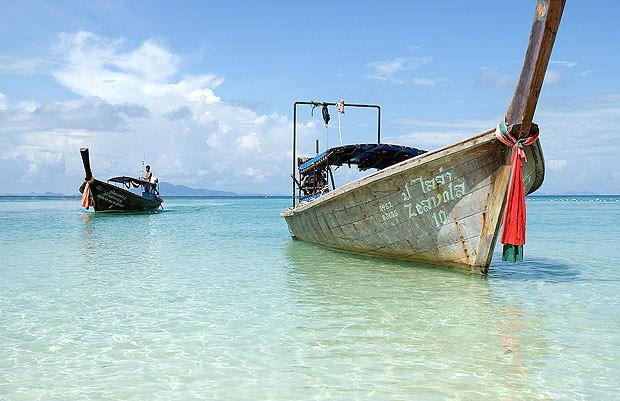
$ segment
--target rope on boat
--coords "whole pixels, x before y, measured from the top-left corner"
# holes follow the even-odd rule
[[[525,244],[526,222],[526,209],[524,187],[522,169],[522,161],[527,162],[524,146],[527,146],[533,143],[538,139],[539,133],[538,129],[534,132],[524,137],[516,138],[509,134],[504,120],[496,128],[495,133],[498,140],[507,146],[512,147],[512,154],[510,176],[508,191],[508,197],[505,208],[503,222],[503,229],[500,243],[504,244],[502,260],[515,263],[523,260],[523,245]]]

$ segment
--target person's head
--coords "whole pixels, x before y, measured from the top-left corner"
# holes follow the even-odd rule
[[[150,171],[150,165],[146,165],[146,167],[145,167],[147,172]]]

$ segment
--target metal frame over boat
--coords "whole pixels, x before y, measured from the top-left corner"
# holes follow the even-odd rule
[[[92,205],[96,212],[136,212],[155,211],[160,207],[164,200],[156,193],[143,191],[141,196],[128,190],[132,187],[137,188],[141,187],[148,188],[153,184],[144,180],[126,176],[113,177],[106,182],[95,179],[92,174],[89,157],[89,152],[88,148],[81,148],[80,150],[85,172],[85,177],[84,181],[80,187],[80,191],[83,195],[83,206],[87,208]],[[124,185],[127,189],[118,186],[113,184],[119,184]]]
[[[366,159],[384,161],[367,165],[380,170],[336,189],[329,189],[330,163],[335,162],[346,147],[330,149],[310,160],[296,158],[296,117],[298,105],[309,104],[315,106],[315,102],[298,102],[294,103],[293,146],[293,182],[292,207],[282,212],[292,236],[301,240],[337,249],[372,255],[445,264],[463,265],[483,273],[487,273],[507,205],[512,207],[507,216],[511,225],[523,226],[520,241],[524,243],[525,219],[524,200],[516,198],[535,192],[543,183],[545,169],[537,126],[532,120],[566,0],[537,0],[530,40],[518,85],[505,117],[498,127],[430,152],[406,147],[409,154],[403,161],[394,156],[392,165],[383,158],[371,148],[358,150],[356,156],[367,152]],[[399,150],[393,145],[381,145],[379,125],[377,146],[383,146],[392,157]],[[507,243],[507,247],[522,252],[522,243]],[[513,211],[516,200],[523,201],[522,210]],[[357,159],[349,156],[347,164]],[[520,168],[523,156],[527,161]],[[321,103],[325,107],[336,103]],[[369,145],[352,145],[358,148]]]

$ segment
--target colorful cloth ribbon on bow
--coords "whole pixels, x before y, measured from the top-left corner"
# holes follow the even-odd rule
[[[89,189],[90,183],[94,182],[94,178],[91,178],[91,179],[87,181],[82,195],[82,207],[86,208],[88,210],[90,206],[94,206],[94,203],[91,195],[90,194],[90,187]]]
[[[503,228],[501,239],[501,243],[504,244],[502,260],[515,263],[523,260],[523,246],[525,243],[526,221],[526,209],[524,187],[522,169],[522,160],[527,162],[524,147],[530,145],[538,139],[539,134],[538,130],[532,134],[518,139],[509,134],[504,120],[498,126],[495,131],[497,139],[504,144],[513,148],[510,175],[510,179],[508,189],[508,196],[504,213]]]

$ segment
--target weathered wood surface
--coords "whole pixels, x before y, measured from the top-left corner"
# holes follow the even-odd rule
[[[329,193],[314,201],[283,212],[291,234],[304,241],[339,249],[394,258],[466,265],[486,273],[491,258],[501,221],[509,175],[509,163],[510,149],[496,140],[492,129],[452,145],[416,157],[350,183]],[[541,186],[544,175],[544,163],[539,141],[526,148],[528,160],[524,165],[525,190],[530,192]]]
[[[509,180],[511,150],[495,139],[494,131],[490,130],[436,151],[424,154],[348,184],[310,203],[286,210],[282,213],[292,234],[299,239],[334,248],[397,258],[468,265],[486,273],[488,269],[501,223]],[[517,138],[531,133],[532,121],[566,0],[537,0],[528,48],[517,88],[505,117],[510,133]],[[526,148],[527,161],[522,168],[526,193],[534,192],[542,183],[544,176],[544,162],[539,141]]]
[[[556,36],[559,26],[566,0],[537,0],[528,47],[518,83],[512,100],[506,114],[506,122],[513,135],[518,136],[528,135],[542,86]]]

